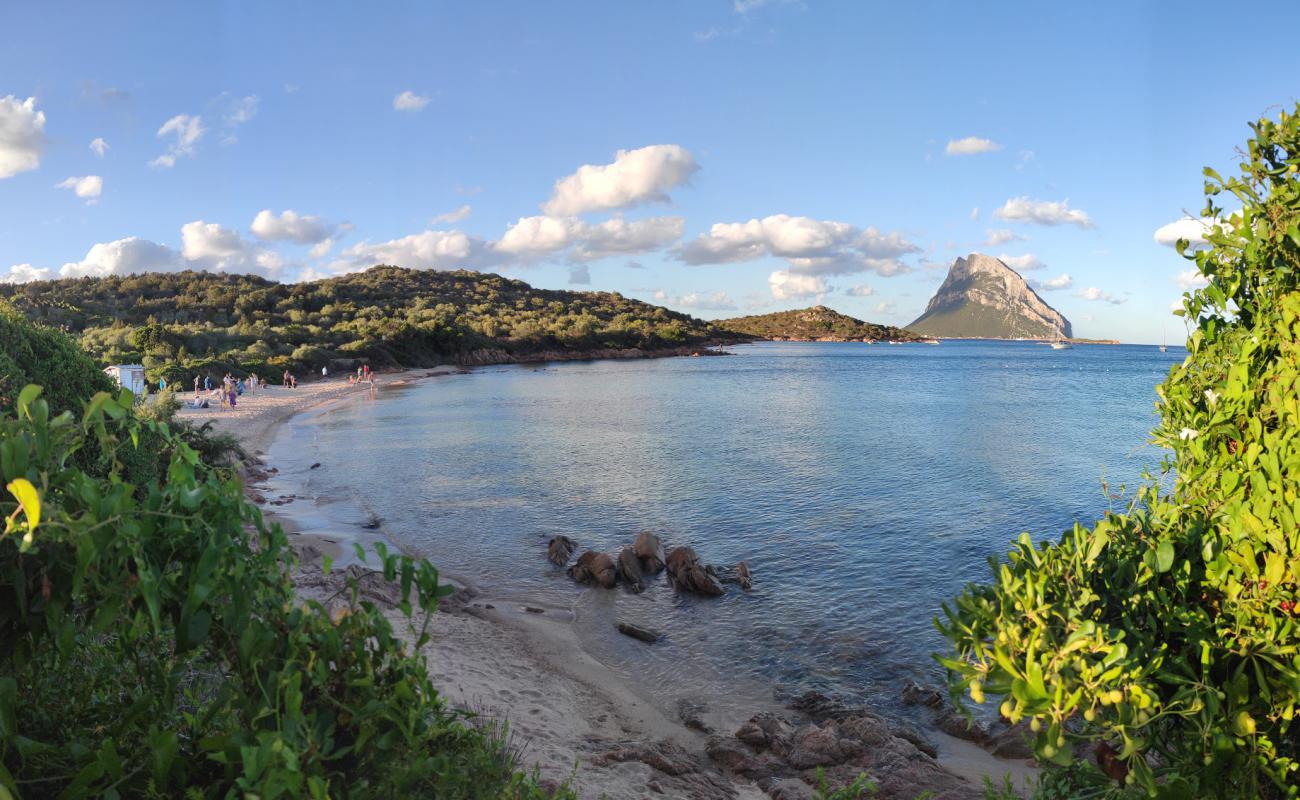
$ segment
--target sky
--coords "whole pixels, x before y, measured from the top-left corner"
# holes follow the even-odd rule
[[[710,319],[823,304],[860,318],[902,326],[918,317],[955,258],[975,251],[1001,257],[1073,322],[1076,335],[1148,343],[1182,339],[1182,323],[1169,309],[1198,277],[1170,245],[1200,228],[1203,166],[1231,169],[1255,119],[1294,105],[1300,95],[1300,49],[1251,44],[1222,4],[1118,2],[1084,4],[718,0],[510,3],[7,3],[8,36],[0,61],[0,280],[194,269],[252,272],[285,282],[318,278],[390,263],[413,268],[491,270],[541,287],[612,291]],[[1287,18],[1289,3],[1252,5],[1254,20]]]

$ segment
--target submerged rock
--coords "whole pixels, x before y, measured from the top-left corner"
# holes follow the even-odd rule
[[[619,566],[624,580],[633,591],[640,591],[644,588],[642,566],[633,546],[626,546],[619,553]]]
[[[628,622],[619,622],[616,627],[618,631],[626,635],[648,643],[655,643],[662,637],[657,631]]]
[[[737,578],[740,585],[743,590],[749,590],[752,585],[750,569],[746,561],[742,561],[737,564],[736,569]]]
[[[568,537],[561,535],[553,538],[549,541],[547,554],[550,561],[558,566],[565,566],[576,548],[576,542]]]

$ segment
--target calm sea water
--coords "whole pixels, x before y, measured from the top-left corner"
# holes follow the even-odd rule
[[[271,455],[291,479],[324,498],[318,511],[347,526],[375,513],[389,539],[500,595],[533,596],[574,607],[585,648],[656,695],[754,694],[817,688],[891,702],[905,679],[934,680],[940,675],[929,654],[943,646],[931,620],[965,582],[987,576],[987,556],[1003,554],[1019,531],[1054,537],[1076,520],[1093,521],[1114,503],[1103,494],[1101,482],[1136,484],[1144,467],[1156,468],[1164,452],[1146,443],[1156,419],[1154,387],[1186,351],[1142,346],[1091,346],[1062,351],[1031,343],[947,342],[940,346],[772,343],[736,347],[734,356],[489,368],[400,388],[292,424]],[[661,582],[642,595],[578,588],[544,558],[546,540],[559,533],[613,554],[640,530],[656,531],[668,544],[690,544],[711,564],[751,563],[754,590],[709,601],[677,596]],[[614,619],[631,619],[666,631],[667,640],[650,648],[612,632]]]

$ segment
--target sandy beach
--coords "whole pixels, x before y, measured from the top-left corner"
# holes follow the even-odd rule
[[[726,697],[690,714],[659,707],[636,689],[635,681],[613,671],[581,649],[572,609],[545,603],[493,597],[491,588],[463,586],[443,603],[431,622],[433,641],[424,649],[434,684],[452,704],[508,726],[522,765],[537,768],[545,781],[556,785],[568,779],[582,798],[812,798],[812,789],[795,778],[773,779],[727,761],[737,741],[730,736],[760,710],[786,718],[791,736],[806,735],[819,720],[789,710],[729,706]],[[196,422],[212,420],[216,429],[234,434],[255,461],[244,470],[247,489],[269,518],[283,526],[303,557],[296,580],[301,596],[322,599],[333,595],[343,579],[340,568],[325,576],[320,567],[322,554],[346,564],[349,544],[336,535],[320,535],[305,518],[263,495],[264,482],[277,468],[264,460],[280,426],[296,414],[321,410],[415,380],[449,379],[460,368],[445,367],[382,374],[374,387],[348,385],[346,378],[301,384],[297,389],[271,387],[240,398],[235,409],[182,409],[180,417]],[[936,731],[926,731],[927,754],[909,742],[922,738],[913,731],[889,736],[889,768],[897,772],[892,791],[882,791],[881,797],[905,796],[911,775],[928,781],[937,798],[976,798],[981,774],[1012,774],[1018,781],[1028,772],[1023,762],[997,760],[977,746]],[[437,565],[452,573],[473,575],[472,565]],[[405,629],[406,619],[395,608],[388,612],[396,630]]]

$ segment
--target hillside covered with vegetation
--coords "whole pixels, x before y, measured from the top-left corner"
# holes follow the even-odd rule
[[[195,371],[278,374],[283,370],[318,372],[322,365],[345,370],[365,362],[375,366],[428,366],[440,363],[487,363],[615,349],[666,350],[729,337],[705,321],[613,293],[543,290],[494,274],[465,271],[443,272],[379,266],[358,274],[287,285],[250,275],[203,272],[156,273],[98,278],[66,279],[0,286],[0,296],[32,321],[66,330],[99,363],[144,363],[151,381],[163,376],[174,382],[191,379]]]
[[[924,338],[904,329],[862,321],[835,311],[823,305],[810,308],[720,320],[714,323],[717,327],[740,335],[769,340],[887,341],[918,341]]]

